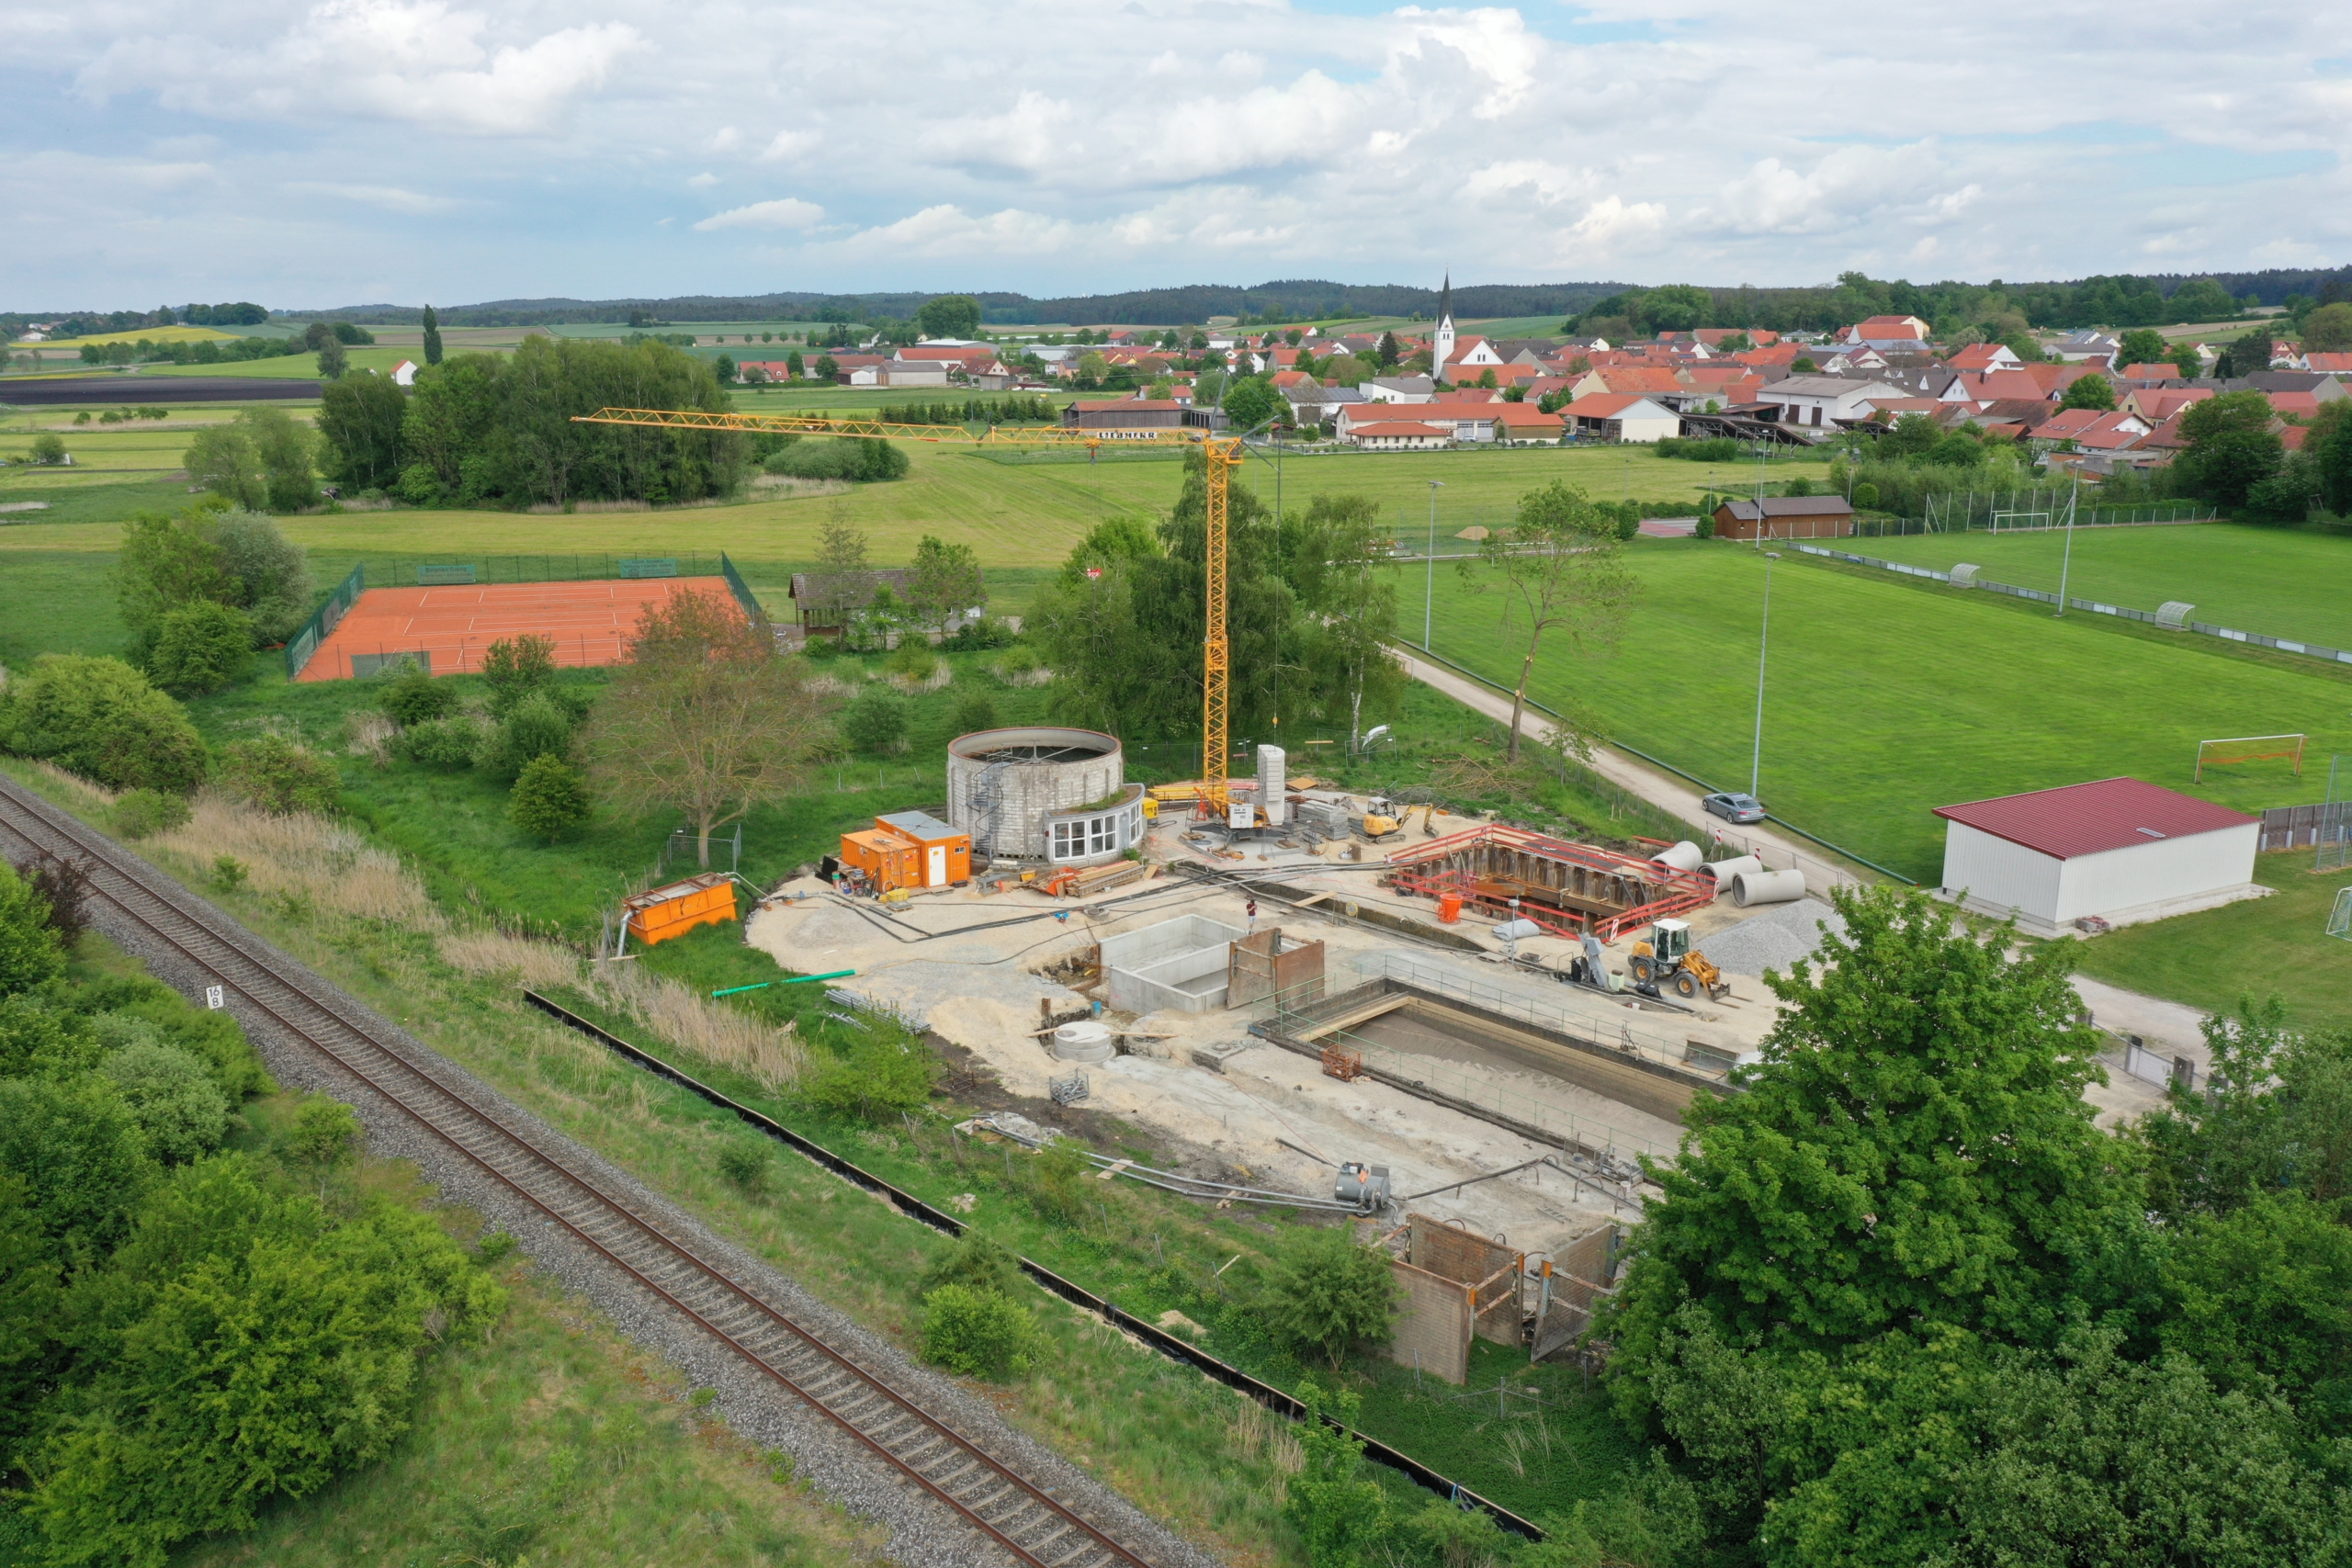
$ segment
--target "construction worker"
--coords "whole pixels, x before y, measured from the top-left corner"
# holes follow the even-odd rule
[[[1246,913],[1248,920],[1248,930],[1246,934],[1254,935],[1254,929],[1258,915],[1258,907],[1253,897],[1246,902]]]

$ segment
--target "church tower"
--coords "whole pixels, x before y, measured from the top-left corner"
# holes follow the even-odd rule
[[[1442,378],[1445,367],[1453,355],[1457,334],[1451,306],[1450,268],[1445,276],[1440,300],[1434,334],[1431,374],[1434,378]]]

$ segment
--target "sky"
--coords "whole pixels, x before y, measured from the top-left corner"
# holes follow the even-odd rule
[[[793,290],[1011,289],[1036,296],[1288,277],[1431,285],[1449,268],[1457,282],[1818,283],[1849,268],[1919,280],[2336,265],[2352,258],[2352,180],[2340,153],[2352,116],[2352,35],[2332,6],[2298,4],[1986,6],[1700,0],[1442,8],[1349,0],[897,0],[886,5],[514,0],[490,8],[452,0],[11,0],[0,145],[0,310],[119,309],[250,298],[277,309]]]

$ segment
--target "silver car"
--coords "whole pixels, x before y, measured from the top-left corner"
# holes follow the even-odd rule
[[[1763,820],[1767,815],[1765,807],[1753,795],[1741,792],[1718,792],[1705,795],[1702,804],[1706,811],[1736,824],[1747,824]]]

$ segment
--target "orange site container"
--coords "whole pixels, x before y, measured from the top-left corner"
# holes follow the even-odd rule
[[[877,816],[874,829],[842,835],[839,857],[843,864],[865,870],[877,894],[902,887],[945,887],[970,878],[970,836],[919,810]]]
[[[734,885],[728,874],[707,873],[625,899],[628,932],[650,945],[683,934],[700,925],[734,920],[738,916]]]

